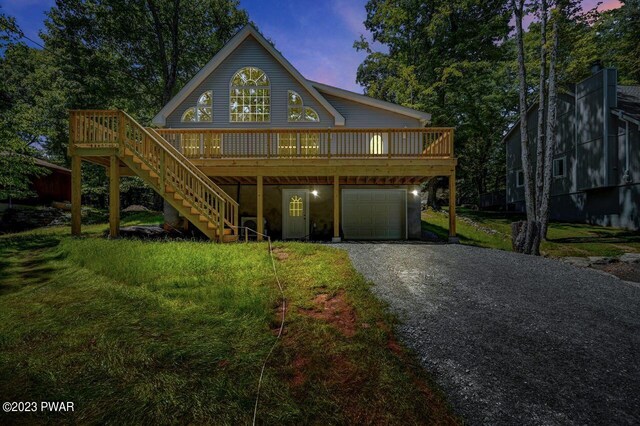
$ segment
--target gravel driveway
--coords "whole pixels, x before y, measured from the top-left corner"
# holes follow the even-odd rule
[[[399,335],[406,345],[416,351],[422,362],[445,392],[455,411],[471,424],[640,424],[640,285],[628,283],[596,271],[574,267],[558,261],[460,245],[374,244],[339,244],[340,248],[347,250],[356,268],[366,277],[375,283],[374,292],[388,303],[401,320]]]

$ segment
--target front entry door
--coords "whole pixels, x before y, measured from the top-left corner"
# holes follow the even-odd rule
[[[283,204],[282,209],[283,221],[283,239],[306,239],[309,234],[309,191],[305,189],[283,189]]]

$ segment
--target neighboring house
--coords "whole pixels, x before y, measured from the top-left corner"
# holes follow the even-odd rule
[[[136,174],[152,185],[166,199],[165,218],[171,223],[179,214],[214,240],[234,240],[242,235],[243,225],[282,239],[404,239],[421,237],[419,185],[432,176],[450,176],[450,190],[455,200],[455,158],[453,154],[453,130],[449,128],[424,128],[431,118],[429,114],[305,79],[256,29],[249,25],[237,33],[182,89],[153,119],[154,128],[144,128],[121,111],[71,111],[70,122],[71,143],[69,151],[74,169],[74,208],[79,210],[80,161],[85,160],[104,165],[110,169],[112,198],[117,201],[117,182],[120,174]],[[111,235],[117,235],[118,205],[112,205]],[[451,205],[450,234],[455,237],[455,208]],[[80,231],[77,218],[73,226],[74,234]]]
[[[30,189],[35,195],[24,199],[12,199],[13,203],[32,205],[47,205],[54,201],[67,201],[71,200],[71,170],[43,160],[35,158],[34,161],[36,165],[49,171],[39,176],[33,176],[30,180]]]
[[[575,86],[570,92],[560,96],[558,102],[557,135],[553,158],[553,178],[551,194],[551,218],[555,220],[581,222],[632,229],[640,229],[640,86],[621,86],[617,84],[617,73],[615,69],[603,69],[594,66],[592,75]],[[519,124],[516,124],[505,137],[507,156],[507,207],[512,210],[524,212],[524,180],[522,170]],[[531,154],[535,157],[535,139],[537,135],[537,116],[538,108],[536,103],[529,109],[527,118],[532,145]]]

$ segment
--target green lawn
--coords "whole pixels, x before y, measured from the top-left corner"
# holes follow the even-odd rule
[[[84,238],[70,238],[68,227],[43,229],[0,237],[0,393],[3,401],[73,401],[77,410],[73,413],[24,415],[0,412],[0,423],[46,423],[51,422],[133,424],[247,424],[251,421],[259,371],[277,331],[280,300],[265,243],[223,245],[199,242],[149,242],[103,239],[104,225],[83,226]],[[258,415],[258,423],[393,423],[397,424],[456,423],[456,419],[412,356],[398,345],[392,333],[394,319],[369,290],[369,284],[353,269],[345,252],[327,246],[298,243],[277,243],[277,265],[288,299],[286,331],[266,369]],[[126,218],[123,224],[149,222],[149,215],[142,214]]]
[[[541,250],[544,255],[556,257],[576,256],[580,257],[593,256],[616,256],[626,252],[640,252],[640,233],[612,228],[580,224],[560,223],[554,222],[550,226],[548,235],[549,239],[542,244]],[[511,223],[520,217],[502,213],[480,212],[467,209],[458,209],[457,233],[462,243],[477,246],[507,250],[511,250]],[[422,228],[434,233],[443,239],[447,237],[448,222],[447,209],[440,213],[430,210],[422,214]]]

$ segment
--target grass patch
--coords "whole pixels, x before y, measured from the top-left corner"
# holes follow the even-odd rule
[[[217,244],[197,242],[151,242],[101,239],[105,225],[83,226],[83,238],[68,237],[68,228],[49,228],[0,237],[0,393],[3,401],[74,401],[76,412],[63,414],[34,414],[0,413],[0,422],[47,423],[51,422],[128,424],[207,423],[250,423],[260,367],[276,335],[280,302],[266,244]],[[457,421],[413,358],[395,342],[392,331],[395,320],[369,290],[369,284],[353,268],[345,252],[326,246],[298,243],[277,243],[277,264],[288,302],[286,331],[265,372],[258,418],[261,423],[453,423]],[[149,220],[143,216],[123,219],[123,225]],[[324,316],[325,308],[332,310],[330,316]]]
[[[164,217],[162,212],[155,212],[149,211],[147,212],[138,212],[122,213],[121,219],[123,226],[142,225],[159,225],[164,223]]]
[[[548,235],[548,240],[543,242],[541,249],[543,255],[554,257],[561,257],[574,256],[580,257],[595,256],[617,256],[626,252],[640,252],[640,233],[615,228],[595,226],[586,224],[551,222]],[[457,233],[462,243],[477,246],[511,251],[511,223],[522,218],[511,214],[475,211],[467,209],[458,209]],[[443,213],[430,210],[422,214],[422,229],[431,232],[443,239],[447,239],[448,218],[446,208]]]

